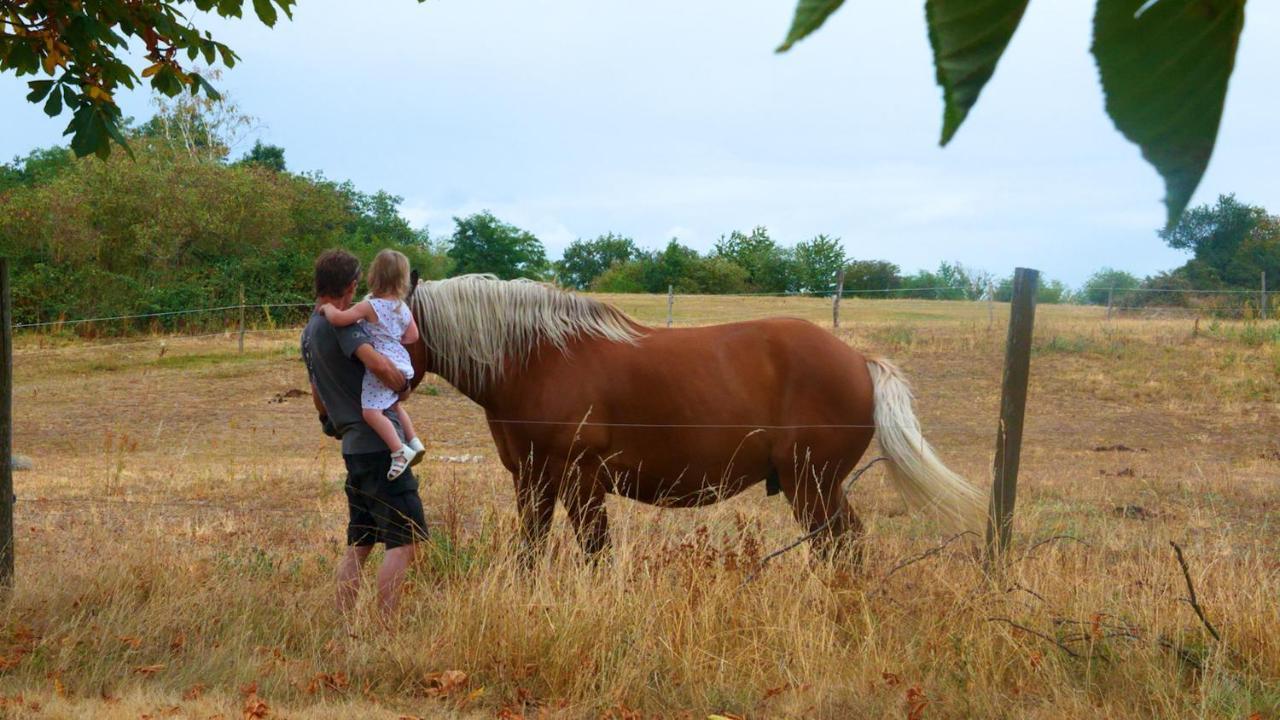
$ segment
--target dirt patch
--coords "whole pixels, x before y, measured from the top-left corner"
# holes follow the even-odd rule
[[[303,390],[295,388],[285,391],[277,393],[267,402],[277,404],[286,402],[287,400],[306,396],[307,392]]]
[[[1138,505],[1131,505],[1118,506],[1114,508],[1112,514],[1119,518],[1138,520],[1151,520],[1159,517],[1161,515],[1157,511],[1151,510]]]
[[[1144,453],[1149,452],[1148,449],[1139,447],[1137,448],[1132,447],[1122,444],[1115,444],[1113,445],[1097,446],[1093,448],[1093,452],[1140,452]]]

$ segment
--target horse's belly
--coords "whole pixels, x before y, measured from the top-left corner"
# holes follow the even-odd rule
[[[638,501],[665,507],[692,507],[708,505],[734,496],[765,479],[771,470],[766,464],[755,462],[741,462],[730,468],[724,464],[708,465],[692,464],[682,465],[655,463],[639,464],[633,467],[610,467],[606,488],[609,492]]]

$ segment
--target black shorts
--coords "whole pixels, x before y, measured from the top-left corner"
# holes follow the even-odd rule
[[[382,542],[389,549],[416,542],[425,538],[427,530],[423,507],[418,491],[418,483],[409,468],[393,481],[388,481],[386,476],[391,464],[391,457],[388,451],[343,455],[348,474],[345,486],[350,517],[347,534],[348,546],[367,546]]]

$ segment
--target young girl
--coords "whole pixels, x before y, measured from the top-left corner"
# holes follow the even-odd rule
[[[394,250],[384,249],[377,254],[370,266],[367,281],[371,295],[344,311],[328,303],[319,308],[331,324],[342,328],[357,322],[364,322],[375,350],[387,358],[409,379],[413,377],[413,368],[405,344],[416,342],[419,336],[415,321],[403,300],[409,292],[410,267],[406,256]],[[387,475],[389,481],[402,474],[425,449],[417,437],[410,418],[396,392],[385,386],[373,373],[365,371],[361,401],[363,419],[391,449],[392,463]],[[407,441],[402,443],[392,422],[382,412],[388,408],[394,408]]]

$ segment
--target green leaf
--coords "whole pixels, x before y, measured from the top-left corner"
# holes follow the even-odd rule
[[[45,104],[43,109],[47,116],[54,117],[60,114],[63,108],[63,97],[61,92],[56,91],[49,94],[48,99]]]
[[[54,85],[54,80],[40,80],[36,81],[29,81],[28,84],[32,91],[27,96],[27,100],[33,103],[37,103],[43,100],[50,92]]]
[[[254,9],[261,22],[269,27],[273,27],[277,20],[277,13],[270,0],[253,0]]]
[[[98,152],[100,146],[108,144],[107,139],[102,133],[102,125],[98,122],[97,110],[92,103],[86,103],[77,110],[68,130],[73,136],[70,144],[72,149],[78,158]]]
[[[134,154],[119,126],[117,118],[111,117],[106,117],[104,124],[104,128],[109,137],[122,147],[129,156],[136,159]]]
[[[831,14],[835,12],[842,4],[844,0],[798,0],[791,27],[784,41],[775,51],[780,53],[789,50],[793,45],[819,28]]]
[[[994,72],[998,62],[1018,26],[1029,0],[926,0],[926,15],[930,43],[933,50],[937,83],[944,91],[944,115],[940,144],[945,146],[952,138],[977,100],[981,91]]]
[[[1106,109],[1120,133],[1140,147],[1143,155],[1161,174],[1166,184],[1167,227],[1172,227],[1185,209],[1207,166],[1213,150],[1244,19],[1244,0],[1098,0],[1094,25],[1093,54],[1097,62],[1106,99]]]

